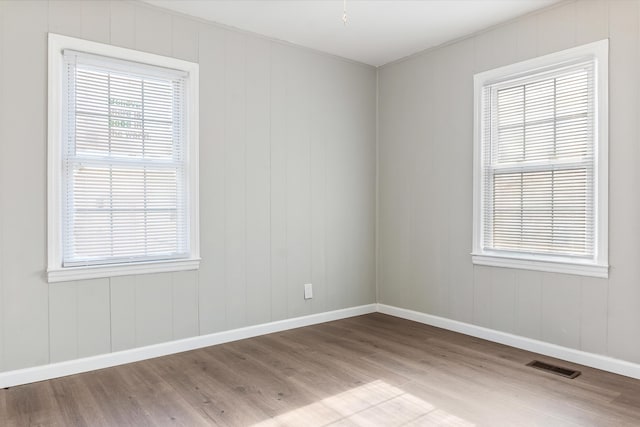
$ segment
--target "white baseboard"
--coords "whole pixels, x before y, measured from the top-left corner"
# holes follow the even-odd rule
[[[377,311],[386,314],[456,332],[498,343],[556,358],[630,377],[640,379],[640,365],[611,357],[586,352],[549,343],[491,329],[445,318],[383,304],[377,304]]]
[[[86,372],[201,348],[267,334],[375,312],[378,312],[457,332],[587,366],[635,378],[640,380],[640,365],[622,360],[569,348],[453,320],[384,304],[365,305],[278,321],[148,346],[62,362],[0,373],[0,388],[4,388]]]
[[[376,312],[376,304],[365,305],[278,321],[174,341],[94,356],[57,363],[0,373],[0,388],[4,388],[76,374],[177,353],[253,337],[326,322]]]

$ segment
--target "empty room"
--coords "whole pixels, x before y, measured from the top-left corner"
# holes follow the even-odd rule
[[[640,426],[640,0],[0,0],[0,427],[37,426]]]

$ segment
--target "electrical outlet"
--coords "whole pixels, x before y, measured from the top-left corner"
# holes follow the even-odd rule
[[[306,300],[311,299],[313,298],[313,294],[312,285],[311,283],[308,283],[304,285],[304,299]]]

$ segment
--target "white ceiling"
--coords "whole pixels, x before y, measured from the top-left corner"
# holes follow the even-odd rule
[[[547,6],[560,0],[345,0],[348,19],[346,26],[342,22],[343,0],[143,0],[157,6],[311,48],[372,65],[378,66],[480,30],[510,19]]]

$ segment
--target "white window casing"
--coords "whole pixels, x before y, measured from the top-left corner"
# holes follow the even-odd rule
[[[48,164],[48,282],[54,282],[124,275],[197,269],[199,265],[198,164],[198,64],[176,59],[49,33]]]
[[[473,245],[472,260],[474,264],[528,269],[608,278],[608,40],[602,40],[474,75],[474,126]]]

